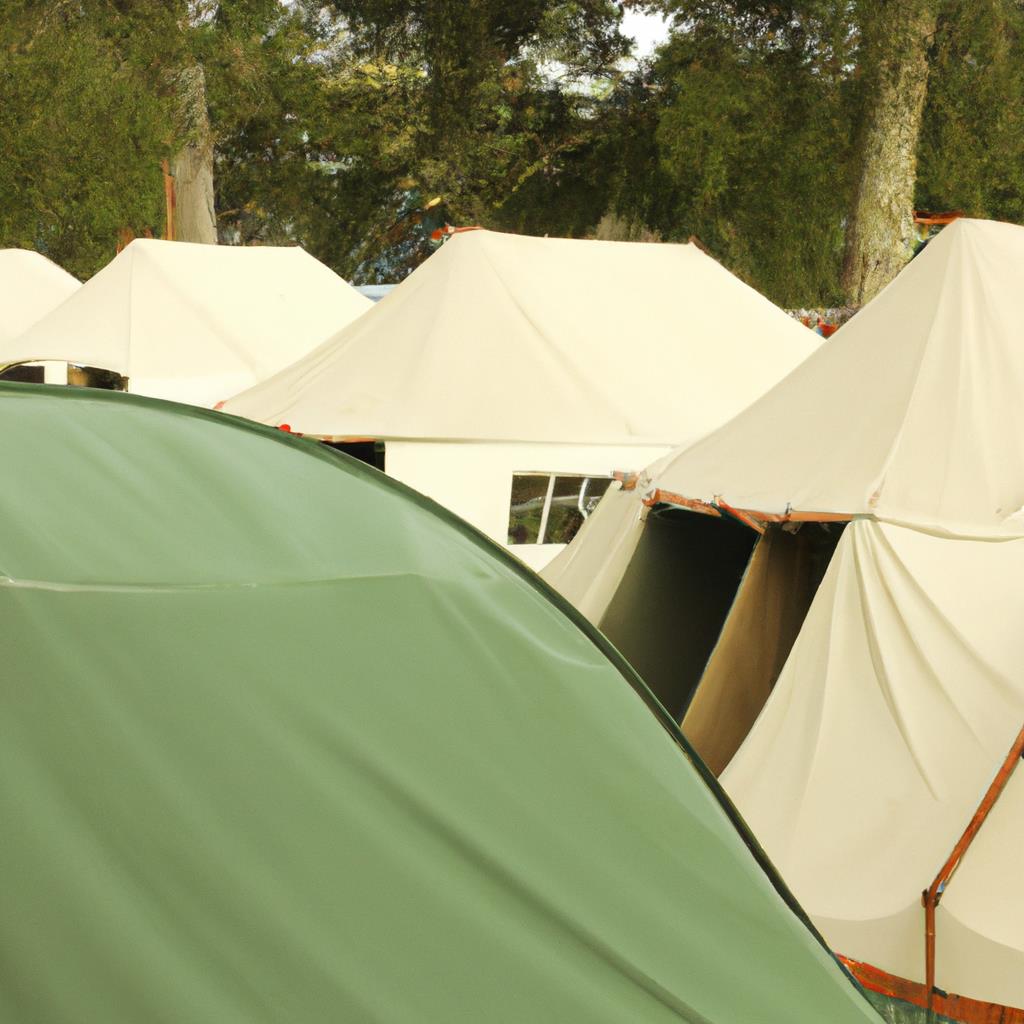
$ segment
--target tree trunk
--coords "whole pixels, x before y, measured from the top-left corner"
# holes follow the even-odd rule
[[[898,274],[912,254],[914,236],[913,209],[918,141],[927,89],[929,42],[936,29],[937,0],[882,0],[866,51],[877,78],[869,106],[863,142],[861,174],[847,230],[842,282],[848,304],[859,306],[869,301]]]
[[[214,202],[213,169],[213,141],[208,114],[204,70],[198,63],[178,73],[174,79],[180,106],[180,137],[187,141],[171,162],[171,172],[174,182],[174,236],[177,240],[213,244],[217,244],[217,229]]]

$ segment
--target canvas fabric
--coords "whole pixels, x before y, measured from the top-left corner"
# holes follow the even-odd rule
[[[920,900],[966,827],[1024,723],[1024,687],[1019,670],[1024,651],[1020,579],[1024,569],[1024,539],[959,538],[862,519],[847,527],[783,672],[754,727],[720,780],[831,945],[839,952],[913,981],[924,982],[924,913]],[[1024,897],[1016,884],[1024,818],[1024,775],[1018,770],[943,895],[937,915],[937,983],[941,989],[981,1000],[1024,1008]]]
[[[78,280],[41,254],[29,250],[13,249],[1,249],[0,254],[0,349],[73,294],[80,286]]]
[[[456,235],[356,323],[346,328],[281,373],[225,403],[228,412],[320,437],[500,441],[616,445],[677,445],[703,435],[740,411],[808,356],[821,340],[694,246],[538,238],[475,230]]]
[[[881,294],[859,312],[801,366],[727,425],[669,460],[653,484],[664,491],[709,502],[721,497],[733,507],[782,515],[788,511],[867,514],[958,534],[1020,534],[1024,528],[1024,448],[1017,441],[1024,431],[1024,345],[1020,344],[1019,299],[1024,282],[1024,227],[961,218],[942,231]]]
[[[208,407],[282,369],[371,307],[371,303],[335,273],[299,247],[251,247],[207,245],[137,238],[68,300],[17,337],[0,344],[0,363],[40,360],[60,360],[115,371],[128,378],[129,391]]]

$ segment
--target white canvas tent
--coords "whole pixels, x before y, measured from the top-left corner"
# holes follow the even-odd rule
[[[610,496],[546,576],[630,653],[615,634],[625,602],[640,622],[646,610],[638,594],[665,589],[643,557],[652,529],[666,531],[666,515],[715,528],[745,526],[757,541],[683,719],[684,731],[717,771],[742,812],[831,945],[856,962],[863,980],[916,1001],[926,1000],[922,895],[958,842],[1024,722],[1019,593],[1024,561],[1024,409],[1024,351],[1016,318],[1024,277],[1024,227],[965,220],[952,224],[877,298],[796,371],[726,426],[657,465],[630,490]],[[942,1001],[947,1009],[971,1000],[1024,1008],[1024,910],[1017,877],[1024,777],[1016,773],[970,848],[938,905],[935,984],[966,999]],[[806,549],[847,524],[819,589],[813,560],[828,557],[828,546]],[[672,640],[678,662],[689,637],[678,620]],[[638,631],[625,639],[641,647],[662,642]],[[678,575],[672,585],[685,596],[696,584]],[[1023,1008],[1016,1015],[965,1019],[1024,1021]],[[801,627],[793,613],[811,607]]]
[[[225,404],[226,411],[335,442],[369,438],[386,443],[386,471],[445,504],[497,540],[508,540],[513,473],[541,477],[605,475],[617,465],[643,466],[686,439],[698,437],[738,412],[805,358],[820,340],[692,245],[663,245],[535,238],[471,230],[455,236],[367,314],[290,367]],[[544,564],[556,549],[539,530],[515,551],[533,566]]]
[[[616,620],[643,583],[630,578],[648,572],[640,563],[648,524],[667,507],[705,512],[710,520],[736,517],[756,527],[837,520],[868,514],[954,532],[1010,534],[1020,531],[1024,496],[1024,448],[1015,442],[1024,432],[1024,352],[1016,319],[1024,258],[1024,228],[1000,223],[960,220],[948,227],[881,294],[792,373],[726,425],[650,468],[631,493],[601,505],[572,545],[546,569],[544,576],[637,660],[648,654],[642,623],[639,635],[616,636]],[[721,531],[713,521],[696,527],[709,545]],[[702,642],[703,662],[711,655],[722,621]],[[808,581],[820,578],[820,551],[807,564]],[[664,572],[686,572],[683,555],[675,565],[663,560]],[[667,652],[652,671],[674,672]],[[681,698],[680,712],[697,680],[690,677]],[[722,767],[732,749],[715,758],[704,752]],[[729,576],[733,592],[743,571]],[[606,537],[617,536],[613,551]]]
[[[207,406],[272,374],[310,350],[332,332],[354,320],[372,304],[336,274],[300,248],[213,246],[136,238],[104,268],[58,307],[14,338],[0,341],[0,365],[50,359],[113,370],[128,378],[129,391]]]
[[[81,286],[77,279],[40,254],[29,250],[3,249],[0,253],[0,345],[6,345],[74,293]]]

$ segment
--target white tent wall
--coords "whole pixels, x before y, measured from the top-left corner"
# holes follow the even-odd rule
[[[847,527],[784,670],[753,729],[722,776],[723,785],[826,939],[839,953],[915,982],[924,982],[924,914],[921,897],[960,838],[1024,722],[1024,632],[1019,628],[1024,615],[1024,538],[988,539],[952,538],[864,518]],[[1024,1008],[1024,902],[1019,884],[1019,852],[1024,844],[1024,776],[1018,771],[952,880],[940,904],[937,928],[937,986],[970,998]]]
[[[410,441],[386,441],[385,450],[386,472],[453,511],[500,544],[507,545],[512,481],[514,473],[530,473],[596,477],[609,477],[618,467],[647,465],[666,453],[668,447],[562,445],[473,442],[434,442]],[[510,551],[534,570],[540,570],[566,546],[560,544],[525,543],[508,545]]]

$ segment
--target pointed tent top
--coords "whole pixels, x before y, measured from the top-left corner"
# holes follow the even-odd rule
[[[18,1020],[133,1022],[141,1020],[411,1020],[717,1022],[879,1024],[865,1000],[783,900],[733,826],[716,784],[702,776],[630,687],[643,688],[601,637],[585,631],[518,563],[450,515],[395,482],[323,447],[215,413],[115,393],[1,384],[0,618],[7,635],[0,734],[4,960],[7,1005]]]
[[[80,287],[78,280],[41,254],[30,250],[4,249],[0,251],[0,346],[7,344],[56,307]]]
[[[237,389],[255,384],[304,354],[334,330],[350,322],[372,305],[334,272],[298,247],[237,247],[136,239],[67,301],[19,337],[0,347],[0,364],[49,358],[112,369],[128,377],[132,392],[210,405]]]
[[[735,508],[778,515],[788,512],[868,514],[960,531],[1019,531],[1024,525],[1016,514],[1024,502],[1024,364],[1020,296],[1024,288],[1024,227],[962,218],[951,224],[880,294],[795,371],[727,425],[675,456],[657,475],[654,486],[667,493],[708,502],[721,498]]]
[[[806,357],[820,340],[694,246],[537,238],[477,230],[456,235],[364,317],[279,374],[224,404],[226,411],[319,437],[421,438],[611,444],[675,444],[703,434],[739,411]]]

